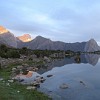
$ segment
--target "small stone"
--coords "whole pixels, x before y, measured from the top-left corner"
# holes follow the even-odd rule
[[[38,71],[38,68],[34,67],[36,68],[33,68],[33,71],[36,71],[34,72]]]
[[[22,64],[23,67],[29,67],[29,65],[27,64]]]
[[[5,84],[8,86],[10,86],[10,84],[8,83]]]
[[[63,83],[60,87],[61,89],[65,89],[69,87],[67,84]]]
[[[33,70],[33,67],[29,67],[28,70],[31,71]]]
[[[38,71],[38,68],[35,68],[35,71]]]
[[[33,86],[29,86],[25,89],[30,90],[35,90],[37,88]]]
[[[85,86],[85,83],[82,81],[79,82]]]
[[[3,81],[3,78],[0,78],[0,81]]]
[[[16,68],[12,68],[12,71],[16,71]]]
[[[24,67],[22,66],[17,66],[17,69],[22,69]]]
[[[52,77],[54,75],[47,75],[47,77]]]
[[[5,81],[2,82],[5,83]]]
[[[16,91],[19,93],[21,91]]]
[[[8,80],[8,82],[13,83],[15,81],[13,80]]]

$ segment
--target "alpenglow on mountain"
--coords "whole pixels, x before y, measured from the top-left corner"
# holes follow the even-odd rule
[[[0,44],[7,44],[5,45],[17,48],[17,44],[16,37],[13,35],[15,34],[13,34],[7,30],[7,29],[2,26],[0,26]]]
[[[21,36],[16,37],[23,42],[28,42],[32,40],[31,36],[29,34],[25,34]]]
[[[68,43],[67,43],[59,41],[53,41],[49,39],[45,38],[41,36],[38,36],[35,38],[33,40],[29,34],[26,34],[22,36],[16,37],[6,29],[4,27],[0,26],[0,44],[6,44],[7,46],[16,47],[14,48],[19,48],[26,47],[33,50],[37,49],[44,50],[46,49],[51,50],[65,50],[80,51],[86,51],[90,52],[100,50],[100,48],[97,43],[94,39],[90,39],[89,41],[85,42]]]

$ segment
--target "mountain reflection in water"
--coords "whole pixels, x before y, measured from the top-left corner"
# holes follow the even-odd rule
[[[66,57],[63,59],[59,59],[52,62],[48,64],[49,66],[50,67],[46,67],[48,68],[46,69],[41,68],[39,71],[40,75],[41,74],[47,71],[52,69],[54,67],[59,67],[69,64],[73,64],[77,63],[78,64],[82,63],[87,64],[88,63],[94,66],[97,64],[100,57],[100,55],[94,54],[84,54],[86,55],[82,54],[84,55],[79,55],[80,59],[80,60],[78,63],[77,60],[74,60],[79,58],[77,56],[71,57],[70,58]]]
[[[37,74],[45,78],[46,79],[43,84],[42,82],[40,85],[40,89],[39,87],[38,90],[47,94],[55,100],[100,100],[100,77],[99,79],[100,73],[100,64],[99,59],[100,55],[92,54],[89,54],[85,55],[80,55],[69,58],[66,58],[54,61],[48,65],[51,66],[46,68],[48,69],[40,69],[40,70]],[[31,78],[26,78],[26,80],[24,80],[24,82],[30,84],[34,78],[34,73]],[[51,74],[51,77],[47,77],[48,75],[50,76]],[[96,67],[91,67],[94,66]]]
[[[84,56],[86,57],[85,58],[88,63],[94,66],[97,64],[100,57],[100,55],[94,54],[88,54]]]
[[[51,66],[53,66],[52,70],[50,70],[42,74],[42,76],[47,80],[43,83],[42,83],[39,89],[41,91],[47,94],[55,100],[100,100],[100,78],[97,76],[100,76],[100,65],[99,58],[100,56],[95,54],[86,54],[88,55],[83,55],[76,57],[77,56],[70,58],[66,58],[59,61],[52,62]],[[48,78],[47,79],[47,75],[53,75],[52,77]],[[64,88],[59,88],[62,86],[64,86],[63,84],[65,84],[65,90]],[[67,89],[66,87],[67,85],[68,87]],[[53,67],[56,66],[58,67]],[[94,66],[96,67],[91,67]]]

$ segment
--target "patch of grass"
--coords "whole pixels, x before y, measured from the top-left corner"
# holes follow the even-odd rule
[[[17,63],[19,64],[12,63],[14,64],[9,64],[7,68],[0,69],[0,76],[1,76],[6,80],[10,78],[12,68],[17,66],[22,64]]]
[[[9,65],[8,66],[8,67],[4,69],[0,69],[0,77],[1,75],[3,77],[3,81],[0,81],[0,100],[51,100],[51,99],[47,97],[48,96],[44,94],[35,90],[27,90],[25,85],[21,85],[21,84],[14,82],[15,83],[10,83],[9,82],[10,86],[7,85],[8,81],[8,79],[9,79],[11,74],[11,70],[12,68],[18,66],[16,65],[21,65],[19,64],[11,64]]]
[[[26,90],[26,86],[20,85],[22,84],[14,83],[10,83],[10,86],[7,86],[6,83],[0,82],[0,100],[50,100],[50,98],[49,98],[45,95],[44,94],[39,92],[35,90]]]

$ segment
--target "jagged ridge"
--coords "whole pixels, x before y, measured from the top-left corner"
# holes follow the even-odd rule
[[[95,51],[100,50],[100,48],[94,39],[92,39],[86,42],[84,42],[78,43],[80,42],[72,43],[66,43],[59,41],[53,41],[49,39],[45,38],[41,36],[37,36],[36,38],[32,40],[31,38],[31,36],[27,34],[23,36],[21,36],[21,38],[16,37],[6,29],[4,27],[0,26],[0,34],[1,32],[0,37],[0,44],[6,44],[13,47],[19,48],[26,47],[30,49],[38,49],[45,50],[43,49],[54,50],[65,50],[80,51],[86,51],[91,52]],[[24,37],[25,41],[24,42],[22,41]],[[32,41],[29,41],[27,42],[28,38],[29,39]]]

